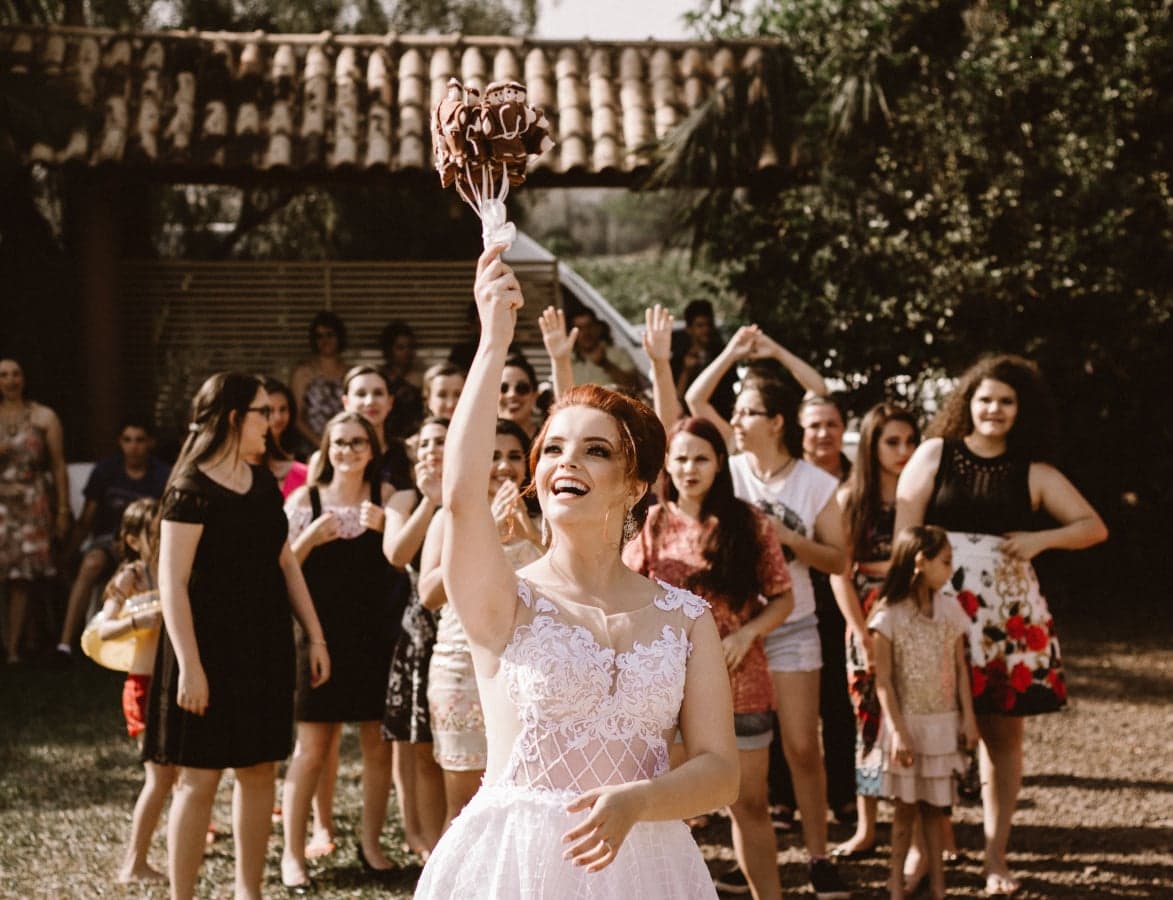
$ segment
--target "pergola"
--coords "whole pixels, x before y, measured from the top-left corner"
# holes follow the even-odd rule
[[[389,183],[436,191],[428,118],[451,76],[479,89],[495,79],[524,81],[531,104],[545,110],[557,148],[532,162],[528,182],[545,187],[638,186],[650,175],[664,141],[686,120],[738,83],[752,95],[765,93],[763,62],[780,51],[777,42],[762,40],[715,42],[578,42],[456,35],[387,35],[166,32],[133,33],[87,28],[0,27],[0,76],[24,98],[42,96],[56,108],[14,130],[12,137],[23,163],[59,168],[69,173],[72,226],[79,239],[78,323],[86,337],[81,349],[89,446],[101,446],[116,426],[135,359],[160,352],[160,325],[148,315],[166,293],[192,281],[179,264],[126,259],[126,212],[138,188],[147,183],[210,183],[246,186],[289,183]],[[787,177],[798,168],[794,146],[776,147],[767,134],[749,170],[734,174],[735,181]],[[246,291],[229,326],[244,332],[258,324],[245,313],[273,314],[248,299]],[[302,347],[300,320],[287,332],[265,329],[286,341],[273,351]],[[267,289],[248,264],[221,264],[251,273],[253,298]],[[447,274],[471,281],[471,261],[450,263]],[[393,290],[380,308],[386,319],[395,314]],[[457,322],[461,305],[448,304]],[[418,279],[408,266],[399,276]],[[377,277],[399,278],[391,268]]]

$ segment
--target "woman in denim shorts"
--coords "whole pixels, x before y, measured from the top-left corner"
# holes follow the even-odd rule
[[[740,763],[739,799],[730,807],[736,856],[756,897],[781,897],[774,833],[769,816],[767,792],[768,749],[772,735],[774,697],[762,637],[784,620],[794,605],[786,562],[766,516],[734,496],[725,442],[717,428],[702,418],[681,419],[670,431],[666,467],[670,477],[664,493],[665,502],[651,510],[642,530],[623,550],[624,563],[637,572],[695,592],[709,602],[721,636],[733,694],[735,731]]]
[[[767,514],[787,561],[793,582],[794,610],[782,625],[765,636],[765,649],[776,698],[784,753],[789,766],[802,819],[804,842],[811,859],[811,884],[821,900],[851,896],[827,855],[827,816],[826,783],[819,738],[819,686],[822,661],[810,567],[837,575],[847,562],[841,512],[836,499],[837,479],[802,459],[802,435],[797,416],[798,398],[775,377],[753,372],[743,381],[729,422],[723,420],[707,400],[719,379],[737,360],[770,356],[778,359],[777,345],[752,325],[739,330],[722,353],[691,386],[686,398],[693,411],[714,423],[737,452],[728,461],[736,496]]]

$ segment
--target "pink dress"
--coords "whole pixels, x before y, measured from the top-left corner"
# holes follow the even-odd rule
[[[514,631],[494,673],[477,672],[487,726],[489,751],[484,785],[451,825],[426,864],[414,895],[418,898],[557,898],[716,898],[713,884],[696,843],[682,821],[639,822],[633,827],[613,863],[592,874],[563,859],[562,835],[588,814],[567,812],[564,807],[584,790],[662,776],[669,770],[668,747],[677,729],[693,622],[705,613],[708,604],[689,592],[666,586],[652,604],[628,613],[606,615],[600,609],[538,594],[524,581],[519,582]]]

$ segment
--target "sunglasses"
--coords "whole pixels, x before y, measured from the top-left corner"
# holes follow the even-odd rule
[[[501,395],[505,395],[511,392],[519,396],[528,396],[533,390],[532,385],[528,382],[519,382],[515,384],[511,384],[506,382],[502,382],[500,388]]]
[[[270,419],[273,413],[273,408],[269,405],[265,405],[263,406],[251,406],[247,408],[247,412],[255,412],[263,416],[266,420]]]

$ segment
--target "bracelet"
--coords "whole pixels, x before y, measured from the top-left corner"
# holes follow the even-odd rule
[[[311,645],[316,645],[326,647],[328,643],[324,640],[310,640],[309,643]]]

